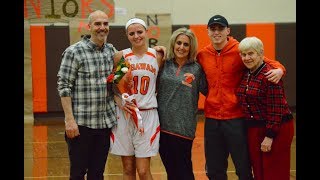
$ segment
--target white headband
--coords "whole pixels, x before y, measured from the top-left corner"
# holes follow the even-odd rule
[[[147,26],[145,22],[141,19],[137,18],[133,18],[129,20],[128,21],[126,24],[125,29],[127,30],[128,27],[132,24],[137,23],[143,25],[147,30]]]

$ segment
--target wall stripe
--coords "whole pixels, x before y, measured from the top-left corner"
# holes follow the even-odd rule
[[[265,56],[271,59],[276,59],[275,54],[275,24],[273,23],[264,23],[266,24],[260,23],[262,24],[247,24],[246,27],[246,36],[255,36],[260,39],[261,39],[264,45],[264,52]]]
[[[47,95],[46,88],[47,90],[46,75],[46,62],[45,41],[46,41],[45,37],[45,33],[44,26],[35,26],[31,25],[30,28],[30,38],[32,69],[32,76],[33,98],[33,111],[36,112],[47,112]]]
[[[127,38],[125,28],[124,26],[112,26],[114,27],[110,27],[110,29],[107,41],[113,45],[117,50],[122,50],[131,47],[129,40]]]
[[[242,24],[233,24],[235,25],[231,25],[229,26],[231,30],[230,29],[230,33],[229,35],[233,37],[239,41],[239,42],[244,38],[246,37],[246,25]]]
[[[209,40],[207,29],[207,25],[190,25],[190,29],[193,31],[197,38],[198,42],[198,50],[202,49],[210,43],[210,38]],[[198,104],[198,108],[201,110],[205,109],[204,108],[205,96],[200,93]]]
[[[190,29],[190,26],[185,24],[186,25],[172,25],[172,32],[173,32],[178,29],[182,27],[186,27],[186,28]]]
[[[47,108],[48,112],[52,112],[61,111],[62,107],[59,95],[57,89],[57,74],[60,66],[61,60],[61,56],[64,50],[68,47],[70,42],[69,37],[69,27],[67,26],[45,26],[45,32],[46,46],[45,44],[46,50],[46,56],[47,74],[46,78],[47,84],[47,95],[48,93],[47,102]]]
[[[283,79],[284,79],[284,86],[287,98],[287,100],[290,105],[294,104],[295,106],[296,102],[296,24],[294,23],[282,23],[280,24],[276,24],[276,45],[275,49],[276,55],[277,60],[278,60],[285,66],[286,70],[286,74]]]
[[[198,42],[198,50],[202,49],[204,47],[210,43],[210,38],[209,40],[207,29],[207,25],[190,25],[190,29],[193,31],[197,38]]]

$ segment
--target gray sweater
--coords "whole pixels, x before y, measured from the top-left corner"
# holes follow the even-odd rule
[[[190,61],[183,66],[179,70],[178,66],[179,65],[172,60],[166,60],[164,65],[158,76],[158,93],[157,97],[158,101],[158,110],[160,121],[160,127],[161,131],[165,131],[174,134],[185,137],[189,139],[194,139],[196,129],[197,121],[196,117],[198,109],[199,92],[202,92],[205,96],[207,89],[207,85],[205,75],[200,65],[196,62],[192,62]]]

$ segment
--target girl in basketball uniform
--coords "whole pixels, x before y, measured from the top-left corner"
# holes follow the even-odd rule
[[[122,57],[129,63],[129,70],[131,74],[133,86],[132,92],[136,101],[136,105],[139,109],[140,114],[142,118],[143,132],[140,132],[139,129],[131,119],[127,119],[126,115],[127,105],[123,106],[121,102],[118,102],[117,111],[117,125],[112,128],[110,153],[121,156],[123,168],[123,179],[136,179],[136,169],[140,179],[153,179],[150,170],[150,163],[151,157],[157,155],[159,148],[160,125],[157,108],[158,106],[156,96],[156,84],[158,72],[162,64],[163,54],[159,53],[154,49],[147,46],[147,25],[142,19],[136,18],[131,18],[126,24],[126,34],[128,39],[131,44],[131,48],[124,49],[116,53],[115,58],[115,62],[119,61]]]

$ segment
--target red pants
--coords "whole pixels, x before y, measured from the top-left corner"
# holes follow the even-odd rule
[[[265,132],[266,128],[264,127],[248,127],[248,140],[250,159],[252,165],[254,177],[255,180],[290,180],[290,156],[291,144],[294,134],[294,121],[292,120],[282,124],[280,129],[277,135],[273,140],[270,152],[262,152],[260,148],[261,148],[261,144],[265,136]]]

